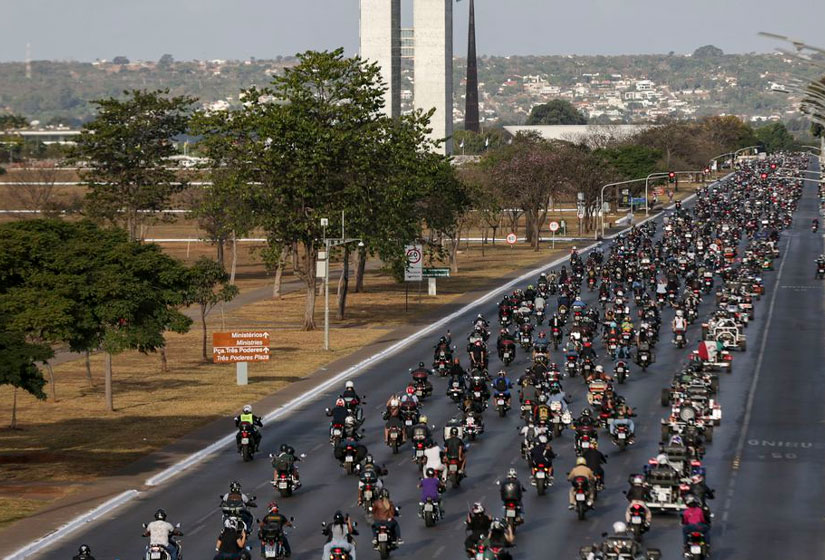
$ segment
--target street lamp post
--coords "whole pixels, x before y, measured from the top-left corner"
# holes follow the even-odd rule
[[[325,251],[323,259],[319,257],[319,264],[323,261],[324,281],[324,297],[325,301],[324,310],[324,350],[330,350],[329,335],[329,275],[330,269],[329,265],[331,248],[357,242],[359,247],[364,247],[363,241],[359,238],[346,238],[345,231],[344,214],[342,211],[341,234],[341,238],[326,238],[326,228],[329,222],[327,218],[322,218],[321,222],[323,241]]]
[[[602,187],[600,195],[601,209],[600,207],[601,223],[601,237],[604,237],[605,228],[604,207],[604,193],[606,188],[639,182],[645,181],[647,179],[641,178],[635,179],[618,182],[610,183],[607,184]],[[632,200],[631,202],[631,213],[632,211]],[[617,208],[618,206],[618,200],[617,202]]]
[[[734,152],[729,152],[721,154],[720,154],[710,159],[708,163],[712,164],[716,161],[720,158],[730,155],[734,155]],[[731,161],[731,166],[733,169],[734,162],[733,158]],[[712,165],[710,166],[713,167]]]

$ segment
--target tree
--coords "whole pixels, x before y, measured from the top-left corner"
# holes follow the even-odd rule
[[[158,61],[158,66],[162,68],[167,68],[171,66],[174,62],[174,57],[170,54],[163,54]]]
[[[188,302],[198,305],[200,309],[200,316],[202,327],[202,356],[204,361],[208,361],[207,350],[207,316],[218,303],[231,301],[239,292],[237,286],[228,283],[229,276],[220,264],[209,258],[202,256],[189,269],[189,292],[187,298]]]
[[[526,122],[527,125],[581,125],[587,123],[587,118],[582,114],[568,101],[560,99],[555,99],[547,103],[534,106],[531,111]]]
[[[508,144],[512,139],[511,135],[502,128],[492,128],[479,133],[467,130],[455,130],[453,137],[453,144],[457,155],[472,155],[481,154],[488,150],[496,149]]]
[[[594,155],[602,158],[608,165],[612,167],[625,179],[631,179],[645,177],[651,173],[665,169],[658,166],[663,154],[660,149],[633,144],[622,144],[617,146],[595,150]]]
[[[59,212],[60,208],[55,204],[53,198],[58,171],[56,162],[34,162],[28,161],[18,175],[20,181],[28,184],[19,186],[19,195],[26,209],[42,212]]]
[[[693,53],[693,58],[698,59],[706,58],[719,57],[723,56],[724,54],[723,50],[713,45],[706,45],[696,49]]]
[[[189,108],[195,99],[187,96],[167,97],[168,90],[149,91],[134,90],[125,92],[126,99],[107,98],[93,101],[99,110],[97,116],[84,126],[71,156],[74,161],[84,160],[88,166],[80,175],[89,189],[86,200],[86,210],[90,216],[117,224],[124,224],[131,240],[138,239],[140,225],[167,207],[171,196],[184,188],[185,184],[168,165],[167,158],[177,153],[172,139],[186,131]]]
[[[17,390],[22,389],[39,399],[46,399],[44,391],[45,381],[37,363],[43,363],[54,355],[50,347],[44,344],[33,344],[26,342],[24,334],[8,329],[7,316],[0,314],[0,385],[11,385],[13,389],[13,401],[10,428],[17,429]]]
[[[126,65],[130,63],[130,60],[125,56],[120,55],[122,56],[115,56],[112,60],[112,64],[119,65]]]
[[[788,131],[786,127],[783,123],[774,123],[756,128],[754,132],[757,139],[765,148],[768,152],[785,151],[790,151],[798,149],[798,143]]]

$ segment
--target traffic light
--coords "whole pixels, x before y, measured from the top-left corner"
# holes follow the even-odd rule
[[[671,183],[675,183],[676,181],[676,173],[672,171],[668,173],[668,181]]]

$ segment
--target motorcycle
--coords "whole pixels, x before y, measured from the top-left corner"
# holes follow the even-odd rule
[[[553,485],[554,478],[553,475],[553,470],[552,466],[540,463],[533,466],[532,471],[532,482],[536,487],[538,496],[542,496],[545,495],[547,487]]]
[[[584,520],[588,509],[590,509],[591,505],[588,498],[588,487],[589,483],[587,477],[575,477],[571,482],[573,487],[575,507],[577,514],[579,520]]]
[[[685,558],[692,560],[705,560],[708,556],[709,548],[702,532],[697,531],[693,531],[688,534],[687,544],[685,547]]]
[[[393,454],[397,454],[400,446],[403,442],[403,434],[402,429],[398,426],[391,426],[387,432],[387,445],[392,448]]]
[[[424,521],[426,527],[434,527],[441,517],[441,511],[438,502],[428,497],[425,502],[421,504],[421,516]]]
[[[562,340],[562,333],[561,329],[557,327],[552,327],[552,338],[554,350],[558,350],[558,347]]]
[[[629,506],[629,514],[630,522],[629,527],[637,542],[641,542],[643,533],[647,532],[651,528],[646,518],[646,512],[645,507],[639,504],[633,504]]]
[[[447,374],[450,367],[450,360],[446,353],[447,352],[440,352],[438,357],[433,363],[433,370],[441,377],[445,377]]]
[[[520,505],[518,502],[511,500],[506,500],[504,503],[504,515],[506,524],[507,524],[515,534],[516,526],[522,522],[519,515],[520,509]]]
[[[287,558],[285,549],[283,545],[284,535],[283,529],[277,530],[278,531],[262,529],[259,535],[263,549],[263,553],[262,558],[267,559],[284,560]]]
[[[591,448],[593,441],[598,439],[596,431],[592,429],[592,431],[583,432],[579,431],[576,432],[575,447],[576,455],[581,456],[585,450]]]
[[[500,417],[505,417],[510,408],[508,401],[509,397],[506,397],[504,393],[500,393],[496,392],[493,397],[493,399],[496,404],[496,409]]]
[[[343,451],[343,457],[342,466],[348,475],[353,474],[356,464],[356,460],[357,450],[353,445],[347,444],[346,448]]]
[[[287,471],[281,471],[279,470],[274,480],[271,481],[273,488],[278,491],[281,497],[290,497],[294,490],[294,480],[291,472]]]
[[[646,369],[650,364],[651,356],[649,350],[637,350],[636,361],[637,365],[642,368],[643,371],[646,371]]]
[[[615,434],[611,434],[611,439],[614,445],[616,445],[621,450],[627,449],[625,448],[634,442],[634,434],[630,431],[628,426],[624,424],[616,426]]]
[[[330,443],[335,447],[337,447],[343,437],[345,428],[343,424],[337,423],[332,423],[330,427]]]
[[[414,455],[415,461],[422,468],[426,461],[425,451],[426,447],[426,442],[423,440],[413,440]]]
[[[532,347],[533,343],[531,334],[526,331],[519,331],[519,342],[521,346],[524,351],[529,351]]]
[[[614,376],[619,384],[623,384],[629,375],[629,370],[624,361],[619,361],[614,368]]]
[[[676,330],[674,337],[674,341],[678,348],[680,349],[684,348],[686,342],[684,332],[683,330]]]
[[[171,560],[171,556],[167,548],[161,545],[150,545],[146,547],[145,556],[145,560]],[[183,559],[181,542],[178,540],[170,537],[169,542],[170,548],[177,547],[177,559]],[[181,527],[179,523],[175,525],[176,531]],[[175,535],[182,536],[182,533],[175,532]],[[144,522],[143,526],[145,530],[147,526]]]
[[[575,377],[577,371],[578,354],[567,354],[565,360],[565,370],[569,377]]]
[[[459,488],[463,476],[459,469],[460,469],[459,459],[455,458],[447,458],[447,476],[451,483],[452,488]]]
[[[817,279],[825,279],[825,262],[817,262],[816,273],[815,275]]]
[[[483,425],[481,419],[473,415],[467,415],[464,420],[463,428],[464,432],[472,442],[483,432]]]
[[[375,548],[379,553],[381,559],[385,560],[390,557],[390,552],[398,548],[397,538],[395,539],[386,523],[382,522],[376,522],[375,525],[376,533],[374,543]]]
[[[253,461],[255,449],[253,427],[251,423],[245,422],[241,422],[239,426],[240,438],[240,445],[239,452],[242,456],[244,462],[248,462]]]
[[[455,380],[450,383],[450,385],[447,390],[447,395],[453,402],[458,403],[462,400],[464,396],[464,392],[459,381]]]
[[[511,342],[503,345],[502,354],[502,361],[505,367],[509,366],[515,358],[515,345]]]

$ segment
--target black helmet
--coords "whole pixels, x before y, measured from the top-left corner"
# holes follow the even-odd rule
[[[429,477],[434,477],[435,475],[435,470],[432,468],[428,468],[426,471],[426,476]]]
[[[418,366],[419,368],[423,368],[425,367],[425,363],[422,361],[420,361]]]
[[[345,522],[345,518],[341,511],[339,510],[337,511],[336,511],[333,518],[333,522],[338,524],[342,524]]]
[[[86,556],[91,555],[91,550],[89,546],[85,544],[84,544],[79,547],[78,552],[80,556]]]
[[[164,521],[167,519],[167,515],[165,511],[163,509],[159,509],[154,513],[154,518],[157,520]]]
[[[281,444],[280,448],[280,452],[283,453],[288,453],[289,449],[289,446],[286,444]]]
[[[241,488],[241,486],[240,482],[236,481],[232,481],[229,486],[230,492],[240,492]]]
[[[457,437],[459,432],[457,427],[452,427],[450,430],[450,436],[453,437]]]

